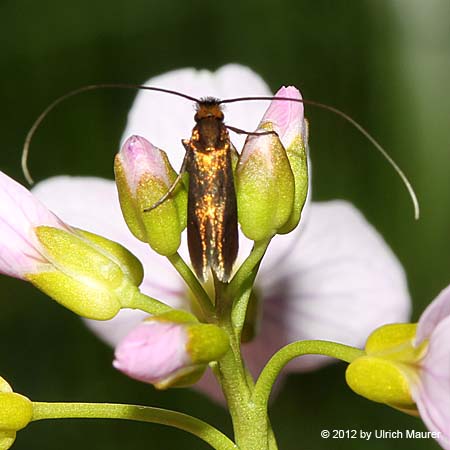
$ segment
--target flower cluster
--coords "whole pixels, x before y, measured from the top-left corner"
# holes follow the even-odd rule
[[[450,358],[450,287],[443,291],[424,313],[417,324],[397,324],[409,320],[410,300],[403,267],[378,233],[351,204],[341,200],[317,203],[311,201],[307,124],[300,92],[294,87],[282,87],[265,111],[262,102],[238,102],[226,113],[225,125],[255,131],[247,136],[233,135],[227,156],[233,176],[239,224],[239,255],[229,278],[211,265],[214,283],[201,283],[204,274],[195,269],[192,246],[189,250],[197,278],[189,266],[188,247],[182,232],[203,233],[214,221],[218,210],[206,210],[206,229],[196,229],[187,212],[193,201],[188,174],[177,173],[173,167],[186,168],[186,160],[182,163],[179,139],[188,135],[192,127],[190,105],[183,97],[167,96],[162,104],[157,93],[139,94],[131,110],[122,145],[114,163],[116,182],[96,178],[56,177],[37,184],[32,193],[0,172],[0,273],[27,280],[67,308],[87,319],[86,324],[115,350],[114,367],[129,376],[160,388],[193,385],[220,402],[226,399],[232,416],[237,444],[252,448],[269,439],[266,405],[271,386],[249,382],[250,376],[271,379],[271,361],[275,368],[279,349],[293,349],[280,366],[284,372],[312,370],[332,360],[325,355],[338,357],[341,348],[362,347],[371,331],[363,352],[352,348],[343,359],[349,362],[346,381],[356,393],[410,413],[418,412],[430,429],[443,435],[439,443],[449,450]],[[184,86],[188,95],[198,98],[206,95],[221,98],[252,95],[269,96],[271,91],[261,79],[247,68],[230,64],[213,73],[186,68],[149,80],[148,84],[173,89]],[[0,379],[0,448],[10,448],[17,431],[33,419],[32,403],[15,393]],[[327,342],[328,349],[296,360],[294,341],[307,342]],[[216,429],[201,437],[208,442],[222,441],[223,448],[235,448]],[[190,429],[174,412],[169,418],[181,429]],[[24,412],[18,422],[11,412],[14,401]],[[148,421],[167,423],[149,410]],[[211,229],[206,247],[214,241],[217,229]],[[211,248],[202,247],[202,258],[210,258]],[[220,164],[208,155],[211,168]],[[102,411],[102,417],[115,417]]]

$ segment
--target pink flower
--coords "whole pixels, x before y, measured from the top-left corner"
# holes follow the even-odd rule
[[[281,101],[272,101],[269,107],[262,118],[261,123],[270,122],[274,124],[274,128],[285,148],[289,148],[292,143],[299,134],[303,137],[304,142],[307,142],[306,123],[304,119],[304,107],[302,102],[289,102]],[[275,95],[277,97],[297,99],[302,100],[301,93],[293,86],[279,88]]]
[[[438,442],[445,449],[450,449],[450,285],[437,296],[421,316],[418,325],[416,339],[416,347],[424,342],[428,342],[426,353],[420,363],[419,375],[421,381],[412,385],[412,396],[416,403],[421,417],[430,430],[439,433]]]
[[[311,203],[299,227],[289,234],[275,236],[263,261],[256,282],[261,313],[260,331],[252,342],[244,346],[244,353],[253,374],[257,374],[273,353],[287,343],[301,339],[326,339],[361,347],[370,331],[385,323],[408,320],[410,310],[410,300],[403,269],[395,256],[377,232],[352,205],[343,201]],[[80,227],[91,230],[123,244],[143,262],[145,274],[141,288],[144,293],[165,301],[173,306],[189,309],[187,288],[169,263],[131,235],[120,212],[116,188],[112,181],[78,177],[57,177],[40,183],[33,192],[63,218]],[[183,99],[158,93],[139,93],[131,110],[124,137],[142,135],[167,152],[173,166],[180,168],[184,153],[179,139],[190,136],[193,125],[193,105]],[[253,95],[270,95],[270,90],[260,77],[247,68],[228,64],[214,73],[189,69],[177,70],[149,80],[146,84],[179,90],[198,97],[211,96],[222,98]],[[114,320],[100,323],[92,321],[87,324],[103,339],[114,347],[146,317],[145,313],[122,310]],[[248,130],[255,130],[266,108],[265,102],[252,101],[229,105],[225,111],[225,123]],[[298,117],[302,104],[277,103],[266,114],[279,120],[283,140],[291,137],[291,115]],[[285,372],[315,369],[330,360],[311,356],[293,361]],[[200,381],[199,387],[216,398],[220,395],[217,384],[210,382],[210,373]],[[238,260],[242,261],[252,244],[241,234]],[[243,148],[243,135],[232,135],[231,140],[239,151]],[[188,261],[186,243],[182,242],[179,252]],[[299,123],[294,126],[297,131],[303,124]]]
[[[133,135],[124,142],[121,150],[116,157],[117,162],[123,168],[123,172],[127,179],[127,183],[132,195],[135,195],[140,183],[150,176],[157,178],[164,182],[167,187],[171,186],[171,181],[168,176],[166,165],[160,150],[154,147],[149,141],[142,137]]]
[[[176,173],[171,166],[165,153],[151,144],[145,138],[133,135],[126,140],[120,151],[116,156],[114,165],[115,177],[123,216],[131,232],[140,240],[149,244],[155,251],[165,256],[175,254],[181,242],[181,232],[186,227],[187,194],[180,184],[175,191],[159,208],[152,211],[144,212],[149,207],[162,198],[176,178]]]
[[[132,378],[145,382],[153,384],[160,389],[164,389],[170,386],[181,386],[193,384],[199,379],[204,372],[209,362],[218,360],[229,350],[229,337],[221,328],[211,324],[199,324],[192,315],[178,311],[171,311],[162,315],[153,317],[146,320],[133,329],[119,344],[116,348],[113,366]]]
[[[133,329],[121,343],[116,347],[115,354],[114,367],[135,379],[161,386],[167,383],[178,374],[193,363],[187,351],[188,335],[185,327],[181,324],[165,321],[150,320],[143,322]]]

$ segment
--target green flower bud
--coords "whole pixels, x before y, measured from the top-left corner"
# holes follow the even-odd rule
[[[383,403],[410,413],[414,412],[416,408],[411,391],[411,386],[417,383],[418,377],[416,366],[423,355],[427,345],[426,341],[418,347],[414,346],[417,324],[391,324],[382,327],[374,331],[366,342],[365,355],[354,360],[348,367],[346,373],[346,380],[350,388],[355,392],[373,401]]]
[[[19,394],[12,392],[0,393],[0,430],[5,431],[17,431],[27,426],[31,419],[33,414],[33,409],[32,402],[27,398]]]
[[[202,375],[206,369],[209,362],[218,360],[228,351],[229,345],[228,335],[221,328],[211,324],[201,324],[190,314],[180,311],[173,311],[147,319],[129,333],[116,348],[114,366],[132,378],[152,384],[159,389],[165,389],[169,387],[181,387],[195,383]]]
[[[83,317],[99,320],[107,320],[113,318],[125,303],[137,293],[137,285],[141,283],[143,276],[143,270],[139,261],[127,250],[119,244],[97,235],[79,230],[67,230],[39,225],[35,230],[36,235],[44,253],[50,264],[42,265],[38,271],[25,274],[25,278],[48,295],[70,310]]]
[[[14,442],[16,437],[16,432],[25,427],[26,427],[31,420],[33,415],[33,404],[29,399],[19,394],[13,392],[9,384],[4,379],[0,377],[0,450],[6,450],[10,448]]]
[[[295,186],[294,178],[286,152],[280,140],[276,134],[267,134],[256,136],[249,136],[241,154],[236,172],[236,181],[238,208],[238,217],[243,233],[250,239],[256,241],[271,237],[289,220],[293,210]],[[272,131],[270,124],[266,124],[263,128],[258,128],[257,132]]]
[[[308,189],[308,168],[306,147],[301,135],[297,135],[290,146],[286,150],[287,156],[289,160],[292,171],[294,175],[295,187],[294,203],[290,217],[287,221],[278,231],[279,234],[285,234],[290,232],[297,226],[300,221],[302,211],[307,197]]]
[[[302,210],[306,200],[308,189],[308,174],[307,155],[306,151],[308,131],[307,130],[307,123],[304,117],[304,111],[301,94],[294,86],[280,88],[274,97],[280,97],[284,99],[291,99],[294,101],[276,100],[272,101],[261,122],[265,126],[276,131],[286,151],[289,162],[294,176],[295,186],[294,202],[290,217],[286,222],[277,232],[283,234],[290,232],[297,226],[300,220]]]
[[[166,256],[174,254],[177,250],[181,241],[181,233],[186,226],[187,214],[187,193],[182,183],[178,184],[173,193],[162,203],[153,210],[144,212],[162,198],[168,191],[177,177],[176,173],[171,166],[165,153],[154,146],[144,138],[137,136],[132,136],[123,145],[115,160],[115,173],[121,207],[126,223],[133,234],[140,240],[147,243],[157,252]]]

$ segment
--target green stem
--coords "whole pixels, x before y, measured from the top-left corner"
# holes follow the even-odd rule
[[[216,365],[215,371],[224,392],[232,419],[236,442],[240,450],[268,450],[268,431],[269,425],[266,411],[260,408],[255,408],[252,397],[254,382],[246,367],[242,358],[240,344],[240,333],[237,333],[231,318],[232,299],[228,295],[227,285],[215,281],[216,304],[219,326],[226,331],[230,339],[230,349]],[[271,449],[277,449],[272,445]]]
[[[138,290],[136,290],[135,294],[129,299],[124,298],[121,305],[125,308],[138,309],[148,313],[152,315],[156,315],[164,313],[169,311],[173,309],[173,308],[166,304],[158,300],[148,296],[144,294]]]
[[[201,310],[205,318],[209,321],[215,317],[215,310],[210,298],[190,268],[177,252],[175,254],[167,257],[168,259],[189,287]]]
[[[253,271],[248,275],[246,280],[242,283],[240,295],[235,295],[233,299],[232,316],[232,321],[236,335],[240,342],[242,331],[244,326],[248,308],[250,297],[252,292],[255,279],[259,268],[259,264],[257,264]]]
[[[251,252],[242,265],[241,265],[231,281],[229,286],[228,291],[232,299],[238,291],[239,292],[243,284],[252,273],[255,268],[259,263],[263,257],[272,238],[268,238],[255,242],[253,248]]]
[[[365,355],[364,351],[353,347],[328,341],[314,340],[306,340],[292,343],[287,345],[274,354],[262,371],[256,383],[253,394],[253,398],[256,404],[267,410],[268,400],[273,386],[280,372],[288,362],[297,357],[309,354],[313,354],[329,356],[350,363],[358,357]]]
[[[235,439],[239,449],[244,450],[268,450],[268,442],[269,424],[267,415],[267,411],[255,404],[252,400],[252,395],[253,385],[249,383],[245,367],[239,354],[230,349],[228,353],[219,361],[218,366],[219,380],[226,398],[233,424]],[[277,449],[273,445],[272,449]],[[273,444],[274,440],[270,441]]]
[[[133,405],[116,404],[76,403],[55,403],[33,402],[33,421],[47,419],[76,418],[91,418],[120,419],[161,424],[171,426],[188,432],[195,435],[206,442],[212,447],[217,450],[237,450],[237,446],[225,435],[210,425],[198,419],[182,413],[158,408]]]

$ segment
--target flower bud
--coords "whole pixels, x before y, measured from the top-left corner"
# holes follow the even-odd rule
[[[187,194],[181,182],[164,202],[151,211],[143,212],[162,198],[167,192],[175,180],[177,175],[169,163],[166,153],[154,146],[144,138],[137,136],[131,136],[124,144],[115,159],[115,174],[121,208],[126,222],[132,233],[140,240],[148,243],[157,252],[166,256],[174,254],[177,250],[181,241],[181,233],[186,225],[187,203]]]
[[[229,343],[227,334],[221,329],[215,325],[198,323],[194,317],[181,311],[172,311],[165,314],[147,319],[130,332],[117,347],[113,366],[132,378],[155,385],[159,389],[189,385],[194,383],[201,377],[209,362],[220,359],[228,349]]]
[[[306,148],[307,144],[307,123],[304,118],[304,112],[303,103],[299,102],[282,100],[273,100],[262,119],[261,124],[264,126],[269,125],[278,135],[285,149],[294,177],[295,186],[294,203],[289,220],[276,232],[283,234],[290,232],[297,226],[300,220],[302,210],[306,200],[308,189],[308,169]],[[299,91],[293,86],[283,87],[274,95],[278,97],[302,100],[302,97]]]
[[[87,318],[99,320],[108,320],[114,317],[125,303],[135,294],[143,276],[143,271],[140,262],[129,252],[119,244],[94,234],[79,230],[68,231],[50,227],[40,226],[34,230],[48,260],[53,263],[49,270],[26,274],[25,278],[64,306],[77,314]]]
[[[14,442],[16,436],[16,432],[25,427],[26,427],[31,420],[33,415],[33,404],[29,399],[19,394],[13,392],[10,386],[4,379],[0,377],[0,450],[6,450],[10,448]]]
[[[407,375],[401,367],[393,362],[388,360],[366,356],[359,358],[349,365],[346,372],[346,381],[350,388],[356,393],[373,401],[388,404],[400,408],[408,408],[414,404],[409,386],[409,380]]]
[[[387,404],[393,407],[411,412],[415,410],[415,403],[413,399],[411,388],[417,381],[416,366],[423,354],[426,345],[414,347],[414,341],[417,328],[415,324],[395,324],[384,326],[374,331],[366,343],[366,355],[358,358],[349,365],[346,372],[346,380],[350,388],[357,393],[373,401]]]
[[[236,172],[236,184],[238,207],[238,217],[243,233],[250,239],[256,241],[273,236],[289,219],[293,211],[295,187],[294,178],[286,152],[277,134],[270,133],[257,136],[249,135],[240,156]],[[267,122],[258,128],[257,132],[273,131],[272,125]]]
[[[106,320],[115,316],[121,307],[134,296],[143,278],[143,270],[141,264],[130,252],[120,245],[107,239],[85,231],[73,229],[55,216],[26,189],[4,174],[0,172],[0,272],[29,281],[67,308],[84,317],[100,320]]]

